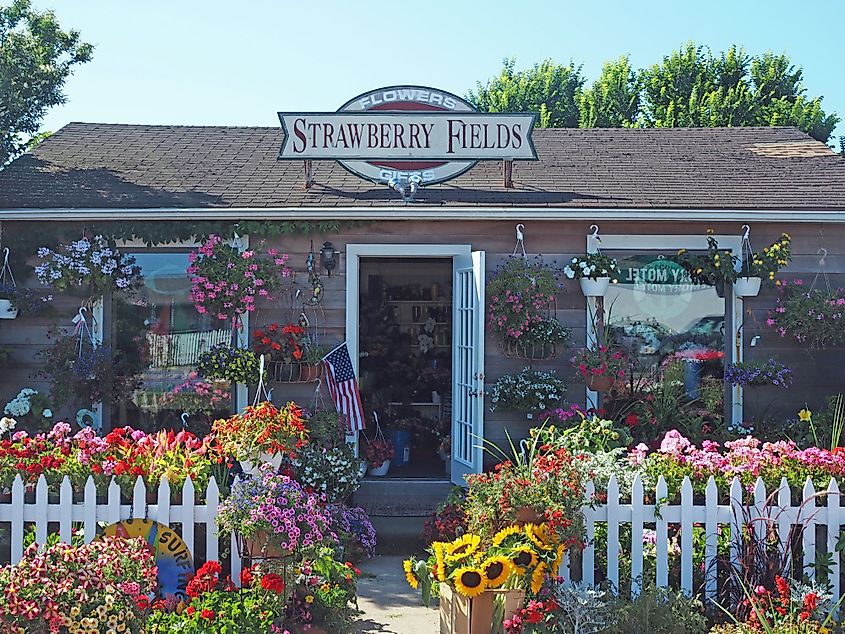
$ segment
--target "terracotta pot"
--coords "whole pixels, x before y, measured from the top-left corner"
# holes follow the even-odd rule
[[[320,378],[322,374],[322,366],[318,364],[301,364],[300,369],[300,380],[303,382],[313,382]]]
[[[613,386],[614,378],[607,375],[590,375],[586,381],[586,385],[590,390],[600,392],[606,392]]]
[[[493,603],[494,593],[489,591],[483,593],[477,597],[470,599],[456,592],[447,584],[440,583],[440,634],[488,634],[492,633],[493,615]]]
[[[243,544],[245,553],[253,560],[264,559],[284,559],[291,556],[290,552],[282,549],[278,544],[278,540],[265,531],[259,529],[252,538],[243,537]]]
[[[525,506],[523,507],[519,507],[516,512],[516,522],[521,525],[529,523],[538,524],[543,521],[543,517],[535,508]]]

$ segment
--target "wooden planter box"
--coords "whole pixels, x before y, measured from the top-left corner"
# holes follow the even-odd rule
[[[440,583],[440,634],[488,634],[492,631],[493,609],[493,602],[494,592],[485,592],[475,598],[470,599],[456,592],[447,584]]]

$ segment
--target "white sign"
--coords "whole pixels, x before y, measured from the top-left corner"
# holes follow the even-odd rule
[[[279,159],[339,160],[346,169],[364,178],[378,182],[386,182],[392,178],[406,179],[415,174],[426,184],[445,181],[464,172],[480,160],[537,160],[531,137],[536,115],[521,113],[477,113],[467,102],[449,93],[419,86],[397,86],[370,91],[351,100],[335,113],[278,113],[285,135]]]
[[[509,159],[535,160],[536,156],[530,137],[534,119],[532,114],[426,113],[367,112],[363,113],[317,113],[285,114],[279,115],[286,135],[280,154],[282,159],[383,160],[496,160]]]

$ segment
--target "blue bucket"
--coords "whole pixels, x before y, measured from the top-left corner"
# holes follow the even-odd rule
[[[409,463],[410,459],[411,433],[410,430],[395,430],[390,432],[389,439],[393,446],[394,450],[394,457],[391,462],[391,466],[400,467]]]

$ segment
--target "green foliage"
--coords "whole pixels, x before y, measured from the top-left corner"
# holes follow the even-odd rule
[[[687,598],[682,594],[673,590],[646,586],[635,600],[631,601],[620,599],[615,604],[616,623],[607,630],[608,634],[627,634],[631,632],[647,632],[651,634],[703,634],[709,630],[701,601],[695,598]]]
[[[571,61],[569,65],[562,65],[548,59],[524,71],[515,71],[515,59],[504,59],[502,70],[498,77],[492,78],[485,85],[478,81],[475,93],[470,90],[464,98],[481,112],[539,112],[538,127],[577,127],[579,118],[577,99],[584,82],[580,66],[576,67]]]
[[[35,136],[48,108],[64,103],[66,99],[62,89],[74,66],[89,61],[94,47],[81,41],[77,30],[63,31],[52,11],[39,12],[32,9],[29,0],[14,0],[10,6],[0,8],[0,166],[26,150],[35,137],[36,143],[40,138]]]
[[[822,97],[808,97],[803,82],[803,70],[793,64],[787,55],[768,52],[754,56],[735,45],[718,54],[703,46],[690,42],[667,55],[659,63],[639,70],[633,69],[627,55],[605,64],[598,79],[587,88],[580,67],[571,62],[567,67],[549,59],[524,71],[516,71],[514,59],[505,60],[501,73],[467,94],[467,100],[484,112],[527,111],[540,113],[539,127],[706,127],[729,126],[795,126],[816,139],[826,142],[840,118],[834,113],[826,114],[821,105]]]

